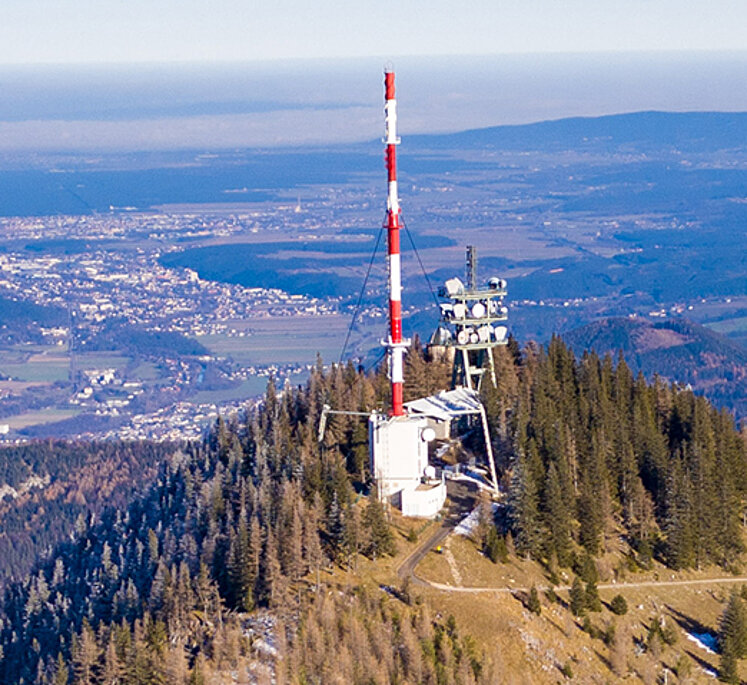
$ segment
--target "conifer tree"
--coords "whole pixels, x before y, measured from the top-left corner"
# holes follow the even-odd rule
[[[509,524],[512,532],[517,553],[538,558],[542,544],[542,535],[537,488],[535,481],[524,457],[520,455],[515,466],[509,491],[508,506]]]
[[[363,517],[363,526],[368,535],[367,555],[374,559],[386,555],[393,554],[395,550],[395,545],[390,526],[387,520],[383,505],[379,500],[374,489],[372,488]]]
[[[327,532],[329,544],[333,559],[338,559],[343,550],[344,542],[344,532],[343,512],[338,499],[336,490],[332,496],[332,500],[330,504],[327,516]]]
[[[66,663],[61,652],[58,655],[55,667],[53,685],[68,685],[69,673]]]
[[[529,595],[527,603],[527,607],[529,611],[539,616],[541,613],[541,605],[538,593],[536,586],[532,585]]]
[[[559,475],[555,463],[551,463],[547,474],[547,486],[545,492],[545,522],[549,532],[548,541],[551,551],[555,553],[557,561],[563,567],[568,566],[570,562],[571,540],[571,515],[565,500]]]
[[[228,568],[228,576],[230,585],[232,605],[240,611],[251,611],[254,605],[254,588],[255,578],[250,558],[251,554],[249,530],[246,513],[242,509],[240,513],[237,531],[232,540],[229,553]]]
[[[747,654],[747,614],[742,600],[736,588],[731,591],[729,600],[720,620],[719,629],[719,644],[722,650],[731,652],[738,659],[744,658]]]
[[[99,655],[99,648],[96,641],[95,635],[87,619],[84,619],[81,631],[77,636],[73,643],[72,655],[73,661],[73,669],[76,685],[93,685],[95,677],[95,671]]]
[[[602,606],[597,587],[596,580],[591,580],[587,582],[584,592],[584,603],[589,612],[598,612],[602,610]]]
[[[579,577],[575,575],[570,591],[570,608],[572,613],[576,616],[583,616],[586,610],[585,593],[583,585]]]

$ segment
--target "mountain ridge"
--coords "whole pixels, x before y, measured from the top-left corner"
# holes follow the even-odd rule
[[[461,146],[511,149],[530,149],[545,148],[549,145],[560,147],[587,148],[593,143],[603,142],[606,137],[608,147],[644,142],[651,142],[661,146],[673,146],[695,152],[742,147],[747,139],[747,112],[698,111],[680,112],[646,110],[642,111],[583,117],[569,117],[522,124],[500,125],[446,134],[421,134],[408,137],[408,146],[426,148],[430,145],[445,148]]]

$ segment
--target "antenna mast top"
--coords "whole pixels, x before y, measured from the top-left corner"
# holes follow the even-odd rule
[[[385,70],[385,158],[388,175],[387,212],[384,227],[387,231],[389,288],[389,316],[390,330],[388,339],[381,342],[389,351],[389,376],[392,386],[392,416],[401,416],[405,414],[403,401],[404,365],[404,351],[411,341],[402,338],[401,277],[400,244],[400,211],[397,184],[396,147],[400,142],[396,129],[397,118],[395,92],[394,73],[390,68]]]

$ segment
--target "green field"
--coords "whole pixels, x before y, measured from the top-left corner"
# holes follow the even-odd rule
[[[252,376],[241,383],[238,387],[223,390],[209,391],[201,391],[190,397],[191,401],[197,404],[220,404],[224,403],[244,400],[264,394],[269,379],[265,376]],[[298,374],[290,377],[290,381],[293,385],[305,383],[308,374]]]
[[[290,364],[296,363],[309,364],[315,363],[317,352],[321,354],[325,362],[338,361],[350,321],[347,316],[334,316],[276,317],[265,319],[254,319],[238,322],[229,322],[234,328],[247,330],[247,337],[230,337],[223,335],[212,335],[200,336],[197,340],[217,355],[232,358],[235,362],[244,365]],[[355,331],[349,344],[349,352],[363,336]],[[383,323],[378,326],[383,330]]]
[[[19,430],[31,426],[56,422],[71,418],[80,413],[79,409],[44,409],[46,410],[34,411],[25,413],[5,418],[1,422],[9,425],[12,430]]]
[[[53,362],[6,363],[0,363],[0,374],[5,375],[14,380],[33,382],[46,382],[50,383],[54,382],[67,380],[69,376],[69,363],[65,362]]]
[[[129,378],[144,381],[152,381],[157,379],[161,376],[161,372],[156,364],[149,362],[141,362],[131,373],[127,374]]]
[[[124,369],[132,361],[130,357],[108,353],[92,353],[76,354],[75,359],[77,369],[86,370],[109,368]]]
[[[736,333],[747,333],[747,317],[738,317],[736,318],[713,322],[705,323],[704,325],[715,331],[725,335],[730,335]]]

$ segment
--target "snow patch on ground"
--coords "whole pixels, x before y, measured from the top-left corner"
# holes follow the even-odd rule
[[[470,536],[478,525],[479,519],[479,508],[476,508],[457,525],[454,530],[455,535]],[[492,515],[495,516],[500,504],[492,502],[491,504],[492,510]]]
[[[710,668],[706,667],[700,667],[703,672],[703,673],[712,678],[716,679],[718,676],[717,672]]]
[[[472,482],[480,488],[492,492],[493,488],[489,483],[489,478],[487,471],[477,468],[470,468],[463,465],[454,466],[448,465],[442,468],[447,478],[458,481]]]
[[[687,639],[688,639],[695,643],[710,654],[717,654],[717,636],[710,632],[699,633],[693,632],[694,633],[686,632]]]

